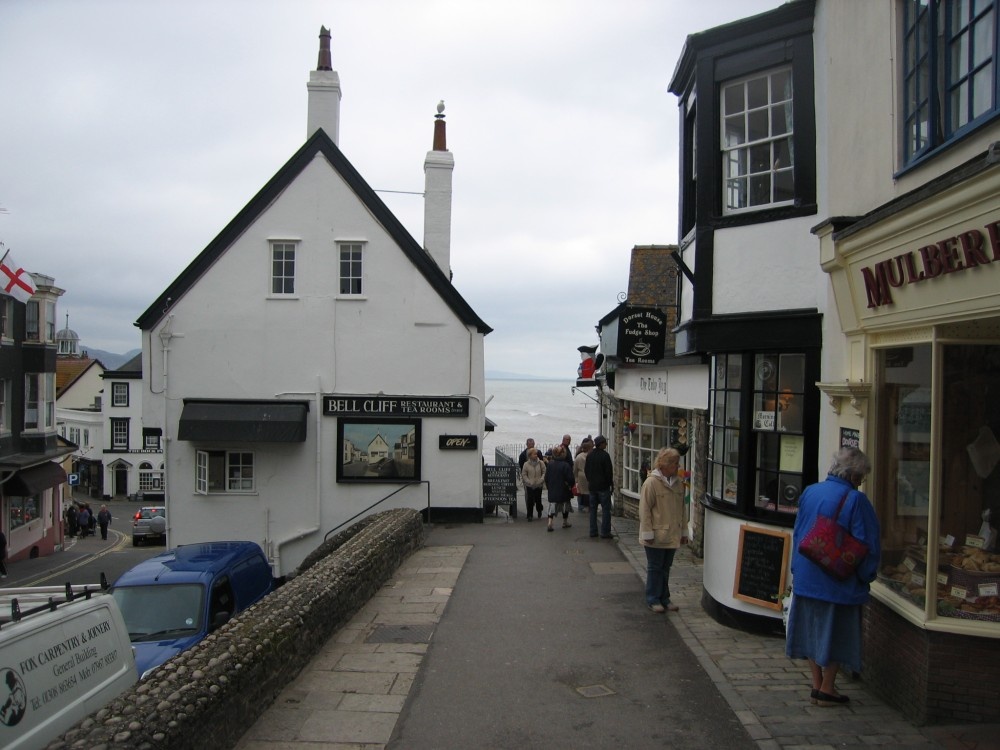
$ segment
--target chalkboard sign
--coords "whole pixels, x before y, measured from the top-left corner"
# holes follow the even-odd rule
[[[781,612],[781,599],[785,589],[789,553],[790,535],[784,532],[743,525],[740,530],[737,564],[733,594],[736,598]]]
[[[516,465],[504,465],[498,466],[488,465],[483,467],[483,493],[484,507],[490,508],[499,505],[516,505],[517,493],[516,479],[518,470]]]

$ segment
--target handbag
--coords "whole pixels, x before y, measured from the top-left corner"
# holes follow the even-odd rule
[[[836,521],[849,493],[849,491],[842,497],[832,518],[818,514],[814,524],[799,544],[798,551],[804,556],[819,565],[826,573],[839,580],[846,580],[852,576],[868,552],[868,546],[855,538]]]
[[[574,484],[571,489],[571,493],[573,497],[579,496],[578,485]]]

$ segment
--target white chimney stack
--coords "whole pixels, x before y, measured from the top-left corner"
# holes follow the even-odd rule
[[[340,82],[338,73],[332,69],[332,61],[330,45],[330,31],[321,26],[319,55],[317,69],[310,73],[310,79],[307,84],[308,96],[307,139],[313,135],[317,129],[322,128],[335,144],[339,145],[339,112],[341,96]]]
[[[446,148],[446,126],[444,118],[444,104],[443,99],[437,106],[434,127],[433,149],[428,152],[425,160],[424,223],[424,248],[436,262],[447,277],[451,279],[450,258],[452,186],[452,178],[454,167],[454,157]]]

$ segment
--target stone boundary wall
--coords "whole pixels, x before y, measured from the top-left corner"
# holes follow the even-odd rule
[[[249,727],[312,658],[337,629],[344,625],[388,581],[402,562],[422,544],[424,532],[420,513],[411,509],[394,509],[375,514],[331,538],[310,555],[287,583],[193,647],[171,659],[156,672],[46,747],[50,750],[73,748],[101,749],[178,750],[233,747]]]

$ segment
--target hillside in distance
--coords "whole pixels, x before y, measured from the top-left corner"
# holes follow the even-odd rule
[[[140,353],[142,349],[134,349],[124,354],[117,354],[94,348],[82,346],[81,351],[85,352],[91,359],[95,359],[101,362],[104,366],[106,370],[116,370]]]

